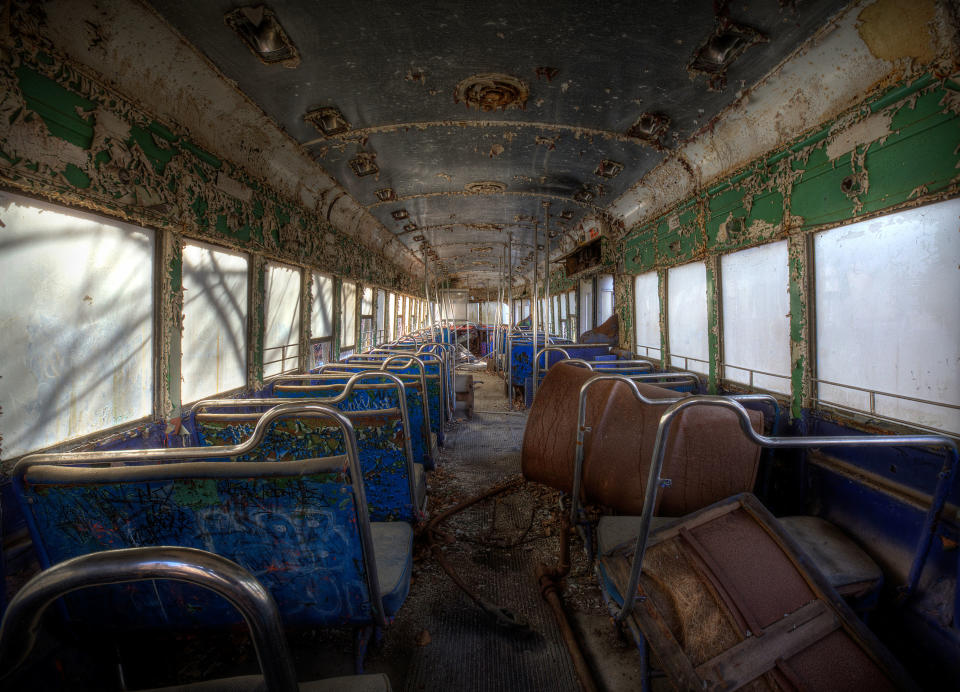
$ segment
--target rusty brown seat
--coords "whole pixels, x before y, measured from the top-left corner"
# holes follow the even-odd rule
[[[596,547],[598,555],[606,555],[617,546],[635,538],[639,531],[646,484],[660,417],[672,401],[687,397],[654,385],[635,383],[643,397],[666,401],[662,405],[639,402],[624,382],[603,382],[592,387],[587,403],[587,420],[593,427],[585,442],[581,500],[608,509],[596,524]],[[745,437],[733,412],[723,409],[694,406],[682,412],[672,425],[662,475],[672,483],[658,494],[653,529],[735,494],[754,490],[761,448]],[[523,443],[523,470],[525,477],[571,493],[574,466],[579,388],[593,375],[587,370],[559,363],[548,375],[531,410]],[[843,595],[857,598],[877,592],[882,584],[882,570],[849,536],[824,520],[813,517],[796,517],[784,520],[783,528],[801,545],[828,580]],[[757,411],[747,411],[754,430],[763,433],[763,415]]]

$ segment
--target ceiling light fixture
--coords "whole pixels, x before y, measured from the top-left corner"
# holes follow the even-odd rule
[[[300,56],[296,47],[287,35],[272,10],[262,4],[237,8],[228,12],[224,16],[225,23],[238,34],[252,52],[265,64],[279,64],[292,69],[300,64]]]

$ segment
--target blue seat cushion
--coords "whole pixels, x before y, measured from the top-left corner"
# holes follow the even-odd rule
[[[403,603],[409,592],[412,569],[412,555],[413,529],[407,522],[371,522],[370,525],[381,593],[385,612],[389,616],[394,615]]]

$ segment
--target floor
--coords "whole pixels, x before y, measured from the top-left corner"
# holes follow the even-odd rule
[[[528,625],[522,628],[505,628],[479,608],[451,579],[431,555],[425,531],[418,532],[411,593],[380,644],[372,645],[366,656],[366,671],[387,673],[394,690],[459,690],[468,691],[579,690],[580,686],[553,615],[540,593],[534,574],[539,563],[555,564],[559,543],[556,531],[560,494],[541,485],[521,482],[517,487],[450,517],[439,526],[444,558],[477,597],[513,612]],[[527,412],[510,410],[502,378],[491,372],[475,372],[475,410],[472,418],[457,419],[449,426],[437,469],[428,475],[430,516],[503,482],[519,478],[521,445]],[[256,672],[258,663],[244,631],[209,636],[163,637],[123,641],[116,647],[129,689]],[[562,597],[600,689],[610,692],[639,688],[639,659],[633,644],[616,635],[581,545],[575,538],[571,547],[573,565]],[[301,681],[353,673],[354,636],[348,630],[318,631],[289,632],[290,645]],[[44,644],[59,669],[74,670],[71,681],[100,679],[93,685],[69,685],[73,689],[106,689],[106,680],[117,678],[111,650],[104,661],[102,643],[67,640],[58,632]],[[36,689],[37,677],[21,681],[26,689]],[[50,684],[60,675],[38,677]]]

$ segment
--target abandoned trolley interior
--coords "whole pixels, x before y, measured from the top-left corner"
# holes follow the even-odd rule
[[[688,0],[320,2],[296,0],[5,0],[0,6],[0,689],[95,690],[817,690],[960,689],[960,26],[957,0]]]

